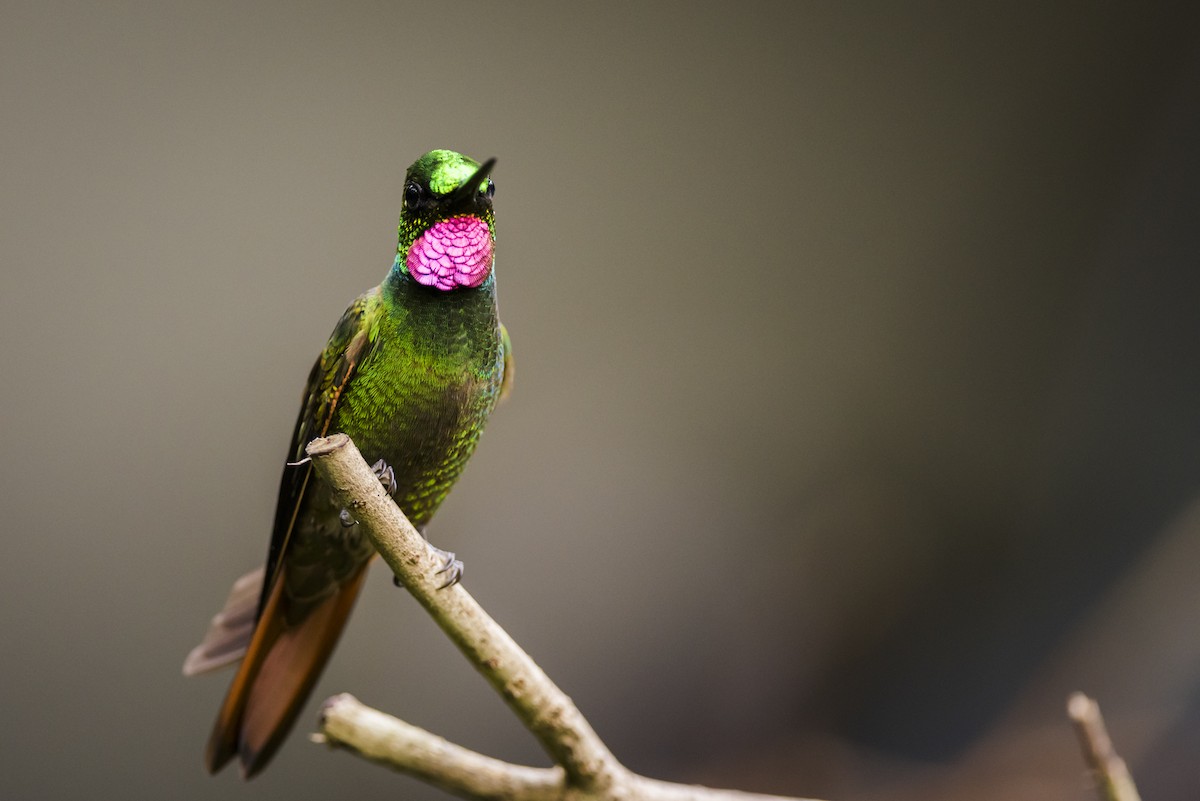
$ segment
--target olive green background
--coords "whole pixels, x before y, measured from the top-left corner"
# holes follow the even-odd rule
[[[76,3],[7,1],[0,10],[0,400],[4,423],[0,470],[0,796],[13,799],[443,798],[425,786],[306,742],[320,698],[342,691],[495,757],[545,765],[537,746],[409,598],[378,567],[301,724],[269,770],[253,782],[203,775],[200,754],[228,676],[183,680],[179,666],[236,577],[264,558],[279,471],[307,370],[344,306],[390,266],[405,166],[433,146],[496,158],[499,302],[517,353],[517,384],[429,534],[467,561],[466,586],[571,695],[628,766],[666,778],[836,799],[1091,798],[1062,704],[1076,687],[1098,695],[1148,799],[1195,798],[1200,737],[1200,512],[1200,230],[1200,25],[1187,4],[724,4]]]

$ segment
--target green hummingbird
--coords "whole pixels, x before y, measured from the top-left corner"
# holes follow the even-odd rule
[[[206,750],[206,767],[214,773],[238,755],[246,779],[261,771],[284,740],[329,658],[358,594],[375,549],[307,463],[300,463],[311,439],[340,431],[350,435],[412,523],[422,532],[454,484],[476,446],[490,413],[512,385],[511,343],[498,317],[494,268],[493,158],[482,165],[452,150],[432,150],[413,163],[406,173],[396,258],[381,284],[358,297],[345,311],[311,371],[283,473],[266,565],[236,582],[224,609],[215,617],[203,642],[189,656],[183,671],[190,676],[242,659],[217,719]],[[443,552],[448,584],[457,581],[463,568],[453,555]]]

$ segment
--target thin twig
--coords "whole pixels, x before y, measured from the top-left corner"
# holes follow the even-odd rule
[[[329,698],[322,707],[320,725],[325,741],[350,749],[365,759],[396,769],[462,797],[478,799],[521,799],[525,801],[551,801],[560,796],[565,774],[561,768],[537,768],[515,765],[491,758],[453,744],[434,734],[364,705],[348,693]],[[397,754],[404,754],[403,765],[397,764]]]
[[[396,576],[493,687],[545,749],[557,767],[549,769],[512,765],[460,748],[428,732],[360,704],[350,696],[335,696],[323,707],[320,730],[326,742],[427,781],[465,798],[516,801],[548,801],[566,798],[578,801],[801,801],[793,799],[661,782],[632,774],[617,761],[573,703],[499,625],[487,615],[461,584],[442,589],[441,560],[383,489],[349,437],[337,434],[312,441],[306,449],[318,474],[361,525]]]
[[[1075,727],[1085,760],[1095,776],[1098,791],[1103,801],[1140,801],[1140,796],[1124,761],[1116,752],[1107,731],[1097,702],[1077,691],[1068,698],[1068,714]]]

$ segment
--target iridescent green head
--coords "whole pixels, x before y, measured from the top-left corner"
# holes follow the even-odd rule
[[[480,286],[491,275],[494,262],[494,215],[492,201],[494,185],[488,176],[495,163],[495,158],[482,164],[451,150],[432,150],[411,165],[406,173],[403,205],[398,226],[399,240],[392,278],[406,276],[423,285],[445,291]]]

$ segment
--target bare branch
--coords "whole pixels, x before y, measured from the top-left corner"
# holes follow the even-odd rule
[[[306,448],[316,470],[372,538],[378,551],[397,577],[478,670],[502,696],[520,720],[533,733],[556,764],[563,766],[572,784],[581,787],[602,786],[613,779],[607,773],[617,762],[572,702],[498,624],[488,616],[460,583],[442,589],[441,560],[389,497],[348,436],[336,434],[328,438],[315,440]]]
[[[426,781],[453,794],[474,799],[520,799],[524,801],[550,801],[559,797],[564,783],[564,773],[561,768],[537,768],[514,765],[485,756],[453,744],[429,732],[366,706],[349,694],[341,694],[327,700],[322,709],[320,725],[325,742],[333,746],[346,748],[369,760]]]
[[[557,801],[568,796],[579,801],[591,799],[641,799],[645,801],[807,801],[800,799],[714,789],[655,780],[624,772],[607,790],[600,792],[574,791],[569,785],[561,768],[535,768],[503,762],[452,744],[432,733],[366,706],[348,693],[331,697],[323,707],[318,738],[330,746],[347,749],[369,760],[423,780],[461,797],[491,801]]]
[[[634,775],[617,761],[573,703],[495,621],[491,619],[460,584],[442,589],[441,560],[389,497],[348,436],[337,434],[312,441],[306,449],[316,471],[361,525],[396,576],[493,687],[546,750],[558,768],[534,768],[501,762],[449,743],[435,735],[367,707],[348,695],[334,696],[323,708],[320,727],[324,741],[427,781],[465,798],[522,801],[637,801],[802,801],[793,799],[669,783]]]
[[[1103,721],[1097,702],[1076,691],[1068,700],[1068,714],[1075,727],[1085,760],[1094,774],[1102,801],[1140,801],[1140,797],[1125,763],[1116,753]]]

